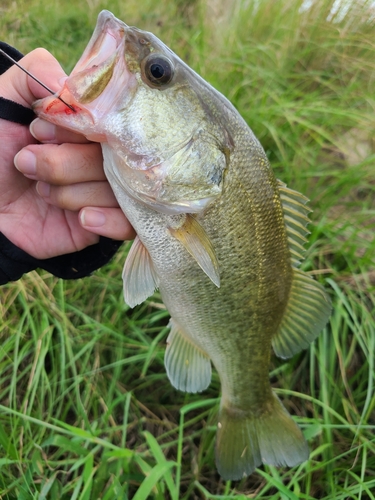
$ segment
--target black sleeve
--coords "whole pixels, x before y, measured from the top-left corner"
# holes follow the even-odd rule
[[[19,248],[0,233],[0,286],[10,281],[18,280],[23,274],[39,268],[46,270],[58,277],[66,279],[75,279],[84,277],[89,275],[95,270],[107,263],[116,253],[122,242],[100,237],[99,243],[88,247],[80,251],[47,259],[36,259]],[[0,97],[0,118],[28,126],[35,117],[32,110],[10,100]],[[0,48],[6,52],[17,61],[23,57],[21,53],[4,42],[0,42]],[[0,53],[0,74],[6,71],[13,63]]]
[[[0,96],[0,118],[24,125],[29,125],[36,116],[33,111],[33,110],[13,101]],[[0,42],[0,48],[18,62],[23,56],[19,51],[4,42]],[[2,54],[0,52],[0,74],[2,74],[14,64]]]
[[[37,259],[31,256],[16,246],[0,232],[0,286],[8,282],[18,280],[23,274],[36,269],[41,268],[48,271],[59,278],[68,279],[77,279],[87,276],[108,262],[118,250],[122,242],[109,239],[101,236],[99,243],[88,247],[80,251],[47,259]]]

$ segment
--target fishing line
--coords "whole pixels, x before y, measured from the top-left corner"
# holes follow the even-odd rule
[[[45,89],[53,95],[56,93],[39,80],[27,70],[22,66],[3,50],[1,49],[0,48],[0,53],[6,57],[14,64],[23,71],[30,77],[38,83]],[[71,105],[66,102],[59,96],[54,96],[57,98],[62,102],[69,108],[74,112],[76,112],[76,110]]]

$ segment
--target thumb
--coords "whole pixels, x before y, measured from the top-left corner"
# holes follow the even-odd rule
[[[49,92],[14,64],[0,77],[0,95],[4,97],[29,107],[35,100],[49,95]],[[32,51],[19,61],[19,64],[40,80],[53,91],[58,91],[61,87],[60,80],[67,76],[55,58],[45,49],[39,48]]]

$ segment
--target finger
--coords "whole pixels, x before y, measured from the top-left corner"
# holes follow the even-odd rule
[[[50,94],[46,90],[15,65],[13,65],[4,75],[0,82],[0,95],[26,106],[30,107],[36,98],[41,98]],[[67,76],[55,58],[45,49],[39,48],[31,52],[19,61],[20,66],[21,65],[54,91],[61,89],[61,80]]]
[[[103,162],[100,144],[95,143],[83,144],[64,144],[58,145],[54,144],[30,145],[24,148],[15,156],[14,161],[16,168],[27,177],[30,179],[42,181],[55,185],[66,185],[95,181],[104,181],[106,178],[103,169]]]
[[[38,48],[25,56],[22,61],[27,61],[27,69],[35,76],[51,89],[55,92],[61,89],[62,86],[67,77],[66,73],[53,55],[43,48]],[[30,90],[34,98],[42,98],[50,94],[47,90],[42,87],[39,83],[27,76],[27,82]]]
[[[66,209],[72,211],[77,211],[84,207],[89,206],[108,207],[112,208],[119,207],[112,190],[107,181],[88,182],[64,186],[55,186],[42,182],[38,182],[36,188],[40,196],[48,203],[56,206],[62,209]]]
[[[31,123],[30,128],[30,132],[34,138],[41,142],[46,143],[53,143],[57,144],[68,143],[89,143],[85,136],[69,131],[39,118],[37,118]]]
[[[15,65],[14,65],[2,75],[0,82],[0,94],[4,97],[29,107],[37,99],[49,95],[49,92]],[[19,64],[35,76],[54,91],[60,90],[65,79],[66,75],[58,62],[47,50],[39,48],[31,52],[19,61]],[[41,120],[37,120],[37,123],[32,123],[30,131],[35,138],[41,142],[49,142],[60,143],[64,142],[77,143],[84,143],[88,142],[84,136],[70,132]]]
[[[135,231],[120,208],[108,208],[86,207],[80,211],[79,220],[83,228],[96,234],[117,240],[130,240],[135,238]]]

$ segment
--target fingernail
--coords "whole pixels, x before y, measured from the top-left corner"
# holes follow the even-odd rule
[[[14,163],[16,168],[22,173],[26,176],[35,176],[37,168],[36,167],[36,158],[34,154],[30,151],[26,149],[24,149],[17,153],[17,154],[14,158]]]
[[[100,211],[91,209],[83,209],[80,214],[80,219],[82,226],[91,227],[100,227],[104,225],[106,221],[106,217],[104,213]]]
[[[40,196],[44,198],[48,198],[50,195],[50,191],[51,187],[48,183],[42,182],[38,182],[36,186],[37,191]]]
[[[37,118],[31,124],[29,129],[34,138],[41,142],[50,142],[56,140],[56,136],[55,129],[56,131],[56,126],[44,120]]]

